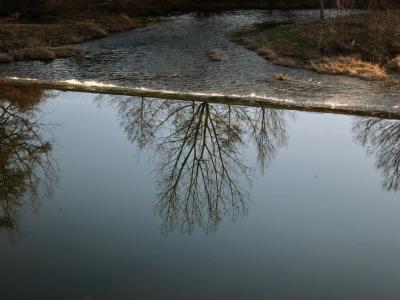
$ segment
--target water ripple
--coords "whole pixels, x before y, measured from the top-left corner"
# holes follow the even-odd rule
[[[378,82],[369,82],[342,76],[321,75],[310,71],[288,68],[272,64],[254,53],[230,41],[227,33],[261,22],[295,21],[318,17],[318,11],[296,11],[239,11],[205,15],[188,14],[165,18],[162,22],[153,24],[146,28],[119,33],[107,38],[81,44],[89,49],[89,53],[78,58],[62,59],[48,63],[38,62],[21,62],[0,66],[0,75],[26,77],[56,81],[69,80],[99,81],[126,87],[166,90],[183,93],[252,95],[266,98],[299,103],[333,105],[337,107],[350,106],[384,108],[395,107],[399,101],[398,87],[390,87]],[[211,62],[206,54],[213,49],[220,49],[228,58],[221,62]],[[292,79],[284,82],[273,79],[276,73],[286,74]]]

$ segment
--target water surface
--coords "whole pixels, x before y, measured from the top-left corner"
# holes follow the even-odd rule
[[[400,273],[398,254],[400,250],[399,147],[400,121],[212,104],[205,102],[189,102],[52,91],[2,88],[0,110],[0,229],[1,299],[323,299],[397,299],[399,294],[398,280]]]
[[[162,18],[159,22],[154,23],[145,28],[128,31],[113,35],[107,38],[88,42],[80,45],[89,49],[89,54],[77,58],[61,59],[49,63],[37,62],[22,62],[0,65],[0,75],[36,78],[48,80],[92,80],[129,87],[141,87],[189,93],[216,93],[228,95],[234,94],[243,96],[252,95],[289,103],[301,103],[313,106],[322,104],[353,109],[399,110],[398,102],[400,94],[398,84],[387,85],[381,82],[370,82],[343,76],[320,75],[314,72],[277,66],[254,53],[232,42],[229,37],[232,32],[263,22],[292,22],[312,20],[319,17],[319,11],[315,10],[270,11],[256,10],[226,12],[219,14],[187,14]],[[220,49],[228,58],[221,62],[212,62],[206,54],[215,49]],[[274,79],[277,74],[287,74],[292,80],[282,82]],[[327,15],[333,15],[334,11],[328,11]]]

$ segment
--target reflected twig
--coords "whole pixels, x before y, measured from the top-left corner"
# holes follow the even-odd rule
[[[367,148],[368,153],[376,156],[376,167],[382,171],[384,178],[383,185],[385,189],[389,190],[398,191],[400,186],[400,122],[395,120],[374,119],[365,119],[361,118],[356,121],[353,129],[356,135],[356,139],[365,147]]]
[[[40,191],[50,193],[57,178],[57,172],[56,165],[51,156],[52,148],[51,143],[43,135],[43,130],[47,125],[40,123],[39,113],[36,106],[43,97],[42,91],[35,91],[20,89],[8,89],[5,91],[0,91],[0,228],[5,229],[9,232],[10,237],[14,237],[18,229],[17,222],[19,208],[24,205],[24,199],[29,198],[33,207],[37,208]],[[32,95],[32,102],[29,101],[29,94]]]
[[[121,118],[121,122],[131,142],[136,142],[139,149],[156,149],[159,160],[158,172],[161,176],[158,181],[159,197],[155,207],[163,221],[162,230],[166,233],[177,230],[182,233],[190,233],[197,227],[201,227],[207,232],[215,231],[224,216],[229,214],[233,221],[247,214],[248,192],[241,186],[246,182],[250,183],[250,167],[244,163],[243,151],[249,138],[256,144],[260,168],[264,171],[279,149],[286,144],[287,138],[284,112],[265,108],[252,108],[236,106],[212,104],[205,102],[189,102],[138,98],[116,97],[111,100],[117,107]]]

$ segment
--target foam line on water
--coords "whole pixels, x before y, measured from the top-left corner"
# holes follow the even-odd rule
[[[182,92],[163,89],[151,89],[144,87],[134,87],[120,86],[109,83],[105,83],[94,81],[82,81],[74,79],[58,81],[49,81],[30,78],[6,77],[0,79],[0,84],[6,85],[27,86],[35,86],[39,88],[65,91],[84,92],[115,95],[143,97],[174,100],[193,101],[207,101],[211,103],[216,103],[246,106],[263,106],[272,108],[334,113],[360,115],[364,116],[377,117],[400,119],[400,107],[394,106],[390,107],[376,106],[366,106],[329,100],[325,101],[297,101],[293,99],[282,99],[265,95],[258,95],[254,93],[241,95],[237,94],[230,94],[199,92]]]

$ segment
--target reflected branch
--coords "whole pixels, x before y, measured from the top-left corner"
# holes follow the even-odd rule
[[[43,98],[43,91],[7,88],[6,90],[0,92],[0,229],[4,229],[9,232],[11,238],[14,236],[18,228],[17,223],[19,209],[25,204],[25,200],[29,199],[32,206],[37,209],[40,190],[49,193],[52,191],[52,187],[57,177],[57,170],[55,167],[55,163],[51,156],[52,148],[50,141],[44,137],[43,131],[47,126],[40,122],[40,116],[37,105]],[[29,101],[29,95],[32,95],[31,101]]]
[[[248,192],[242,186],[246,183],[251,185],[251,168],[245,163],[246,159],[242,157],[247,139],[256,144],[259,165],[263,173],[280,148],[287,143],[286,123],[284,112],[265,108],[254,108],[216,104],[211,104],[206,101],[198,102],[190,102],[136,98],[115,97],[112,101],[117,107],[121,120],[130,141],[137,143],[139,149],[155,149],[158,157],[158,172],[160,176],[158,182],[159,196],[154,208],[162,218],[162,231],[166,233],[177,231],[190,234],[197,226],[208,233],[216,230],[224,216],[229,215],[233,221],[248,214]]]
[[[252,111],[252,115],[250,115],[245,111],[242,112],[246,115],[246,120],[251,131],[251,135],[253,138],[257,148],[257,157],[260,168],[263,174],[268,167],[270,163],[274,158],[280,148],[287,145],[288,135],[286,129],[286,118],[282,111],[264,108],[260,108]]]
[[[246,213],[247,209],[246,204],[247,195],[241,188],[234,175],[239,169],[247,178],[248,167],[244,164],[239,156],[238,146],[243,143],[239,134],[231,127],[227,126],[224,115],[220,114],[206,102],[194,103],[195,110],[189,109],[186,115],[174,120],[173,134],[161,138],[157,148],[163,153],[160,165],[160,173],[164,175],[159,183],[161,188],[160,199],[156,206],[165,221],[163,226],[166,231],[173,231],[176,227],[182,232],[191,232],[196,225],[204,228],[208,231],[213,231],[223,215],[229,212],[233,218]]]
[[[381,170],[384,178],[383,185],[386,190],[398,191],[400,186],[400,122],[395,120],[373,119],[363,119],[359,118],[356,122],[353,128],[357,141],[359,141],[362,146],[366,147],[368,153],[376,156],[376,167]]]

